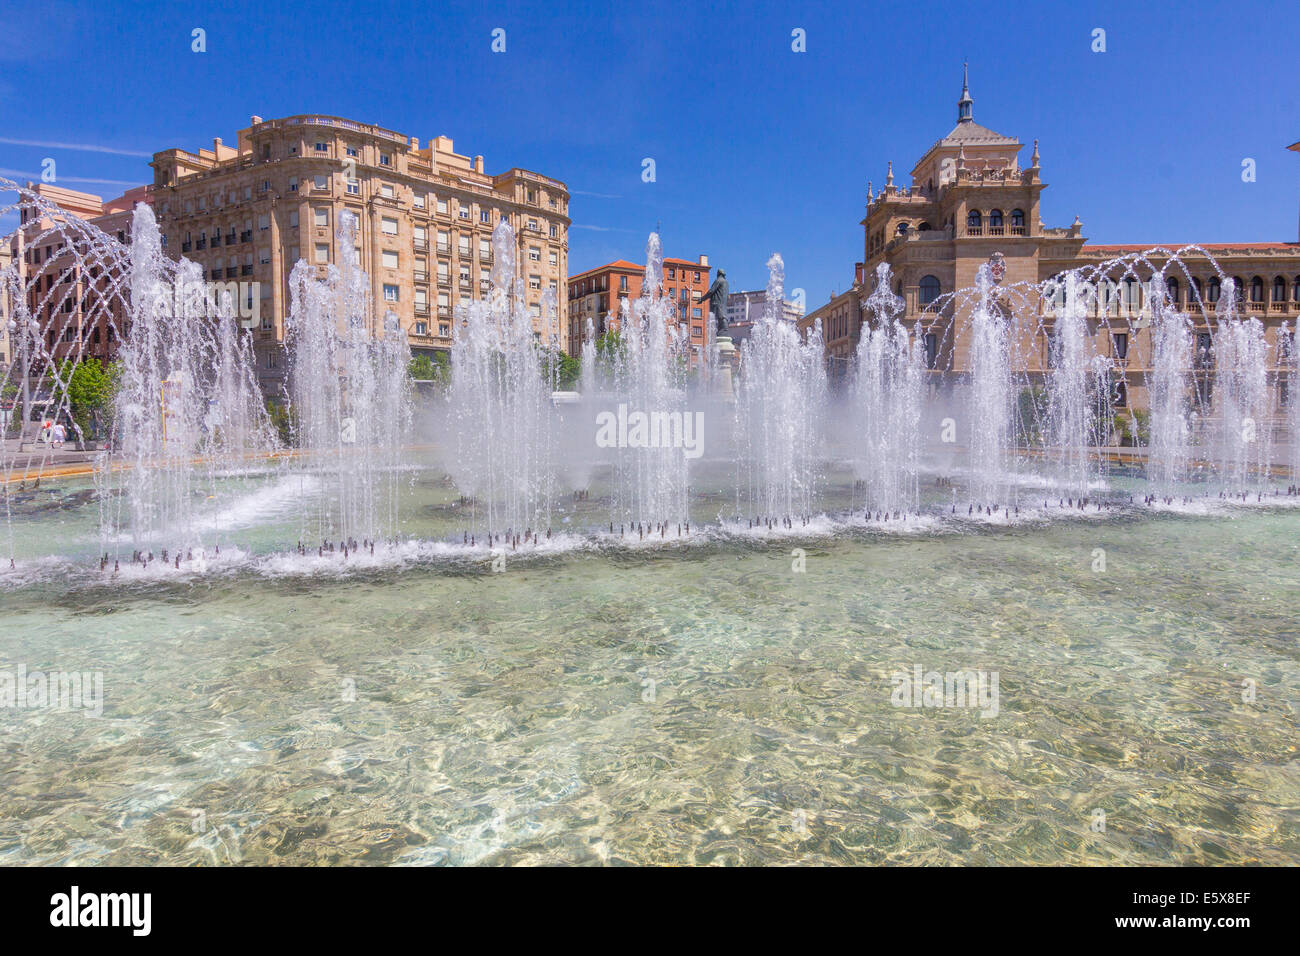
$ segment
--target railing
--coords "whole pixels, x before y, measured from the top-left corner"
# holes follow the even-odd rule
[[[971,236],[979,236],[983,235],[983,227],[979,226],[967,226],[966,235]]]
[[[437,245],[437,252],[440,254],[450,254],[450,247],[449,243],[439,242]]]
[[[450,277],[446,275],[440,274],[438,276],[437,282],[439,286],[449,287],[451,283],[450,282]]]
[[[417,239],[413,239],[413,249],[422,251],[428,249],[428,241],[424,239]]]
[[[419,270],[415,270],[413,274],[414,276],[414,280],[418,282],[427,282],[429,277],[428,271]]]

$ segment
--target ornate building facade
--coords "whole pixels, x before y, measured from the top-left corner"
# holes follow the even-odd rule
[[[153,205],[170,255],[198,262],[212,281],[246,281],[255,286],[260,303],[255,348],[261,383],[272,390],[283,380],[284,319],[289,307],[289,274],[299,259],[315,265],[321,275],[337,260],[336,233],[339,215],[346,210],[357,216],[360,267],[371,277],[374,313],[395,312],[415,353],[450,349],[454,309],[460,302],[487,296],[493,256],[491,233],[499,221],[508,220],[517,236],[517,272],[541,334],[542,298],[548,288],[556,291],[560,345],[568,341],[567,297],[560,291],[568,270],[569,191],[559,180],[517,167],[496,175],[485,173],[483,157],[456,154],[451,139],[437,136],[422,148],[417,137],[334,116],[302,115],[266,120],[255,115],[232,148],[216,138],[211,149],[170,149],[154,154]]]
[[[863,258],[856,266],[852,285],[800,320],[801,330],[821,321],[829,372],[834,380],[848,375],[864,321],[870,321],[864,302],[874,287],[877,266],[887,262],[905,309],[902,319],[920,339],[933,382],[968,372],[971,334],[969,310],[947,294],[975,286],[979,268],[997,254],[1006,268],[999,285],[1037,284],[1069,272],[1153,248],[1146,245],[1100,245],[1087,242],[1078,218],[1070,226],[1049,228],[1040,221],[1040,202],[1044,184],[1037,140],[1027,167],[1020,166],[1021,142],[975,123],[969,85],[964,80],[955,127],[927,150],[911,170],[911,186],[897,186],[891,162],[883,189],[876,193],[869,184],[863,227]],[[1205,254],[1235,283],[1241,313],[1264,321],[1271,359],[1270,377],[1281,409],[1288,402],[1291,370],[1278,332],[1300,319],[1300,241],[1238,243],[1202,242],[1178,255],[1186,268],[1171,270],[1168,291],[1171,304],[1193,315],[1199,356],[1212,354],[1214,329],[1201,319],[1201,305],[1214,314],[1226,285]],[[1116,384],[1112,394],[1116,406],[1146,407],[1145,382],[1150,363],[1149,290],[1142,283],[1119,281],[1113,288],[1101,286],[1089,303],[1089,326],[1097,354],[1111,358]],[[1049,370],[1054,301],[1036,294],[1027,304],[1038,320],[1021,324],[1011,346],[1031,376]],[[1147,257],[1157,271],[1186,243],[1179,243]]]

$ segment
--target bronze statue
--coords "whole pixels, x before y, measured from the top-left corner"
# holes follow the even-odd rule
[[[716,328],[718,334],[726,333],[727,325],[726,312],[727,308],[728,288],[724,270],[719,269],[716,277],[709,289],[703,296],[694,301],[698,302],[709,302],[709,308],[715,316]]]

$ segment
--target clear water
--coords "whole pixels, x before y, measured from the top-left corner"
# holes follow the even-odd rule
[[[426,548],[398,565],[236,556],[240,508],[226,502],[228,570],[105,576],[89,561],[25,561],[0,584],[3,668],[104,670],[104,716],[43,710],[0,710],[0,861],[7,863],[389,863],[900,863],[1294,863],[1300,860],[1297,761],[1300,509],[1204,504],[1201,514],[1131,512],[1003,523],[934,518],[903,533],[880,526],[698,534],[693,544],[587,543],[508,556],[497,574],[485,549]],[[891,674],[918,664],[929,671],[976,669],[1000,673],[1000,711],[893,708]],[[17,550],[38,552],[41,533],[96,552],[96,505],[67,484],[14,520]],[[238,546],[253,551],[295,531],[294,494],[270,479]],[[457,528],[455,488],[429,478],[414,487],[422,531]],[[806,549],[806,573],[792,572],[793,548]],[[1242,680],[1256,681],[1257,701],[1242,703]],[[1105,810],[1105,833],[1092,832],[1094,810]],[[1105,549],[1106,571],[1094,572],[1095,548]]]

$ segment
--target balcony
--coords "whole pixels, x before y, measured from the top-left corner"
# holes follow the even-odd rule
[[[1014,225],[1009,228],[1009,234],[1013,236],[1027,236],[1027,227]]]
[[[966,236],[982,236],[984,233],[983,227],[979,226],[968,226],[966,230]]]
[[[233,231],[226,235],[225,240],[225,245],[235,245],[237,241],[236,237],[236,233]]]
[[[253,273],[253,265],[246,264],[240,267],[240,276],[251,276]]]
[[[450,306],[446,305],[438,305],[437,311],[440,318],[445,318],[450,316]]]
[[[442,287],[449,287],[451,283],[448,275],[439,273],[437,281],[438,285]]]
[[[427,282],[429,278],[428,271],[416,270],[413,273],[414,280],[418,282]]]
[[[450,254],[450,247],[449,243],[439,242],[437,245],[437,252],[440,254]]]
[[[221,238],[220,234],[217,234],[212,237],[211,242],[211,248],[218,248],[221,244]]]
[[[428,316],[430,313],[429,305],[417,303],[414,308],[414,313],[418,316]]]
[[[494,258],[493,251],[480,249],[479,252],[479,260],[486,262],[492,262]]]
[[[199,239],[195,244],[195,250],[202,250],[207,248],[207,239]]]
[[[239,271],[237,267],[227,267],[225,271],[225,278],[230,279],[236,278]]]
[[[247,243],[252,241],[252,230],[245,230],[240,232],[240,243]]]
[[[413,239],[413,248],[418,251],[423,251],[428,249],[428,241],[424,239],[417,239]]]

